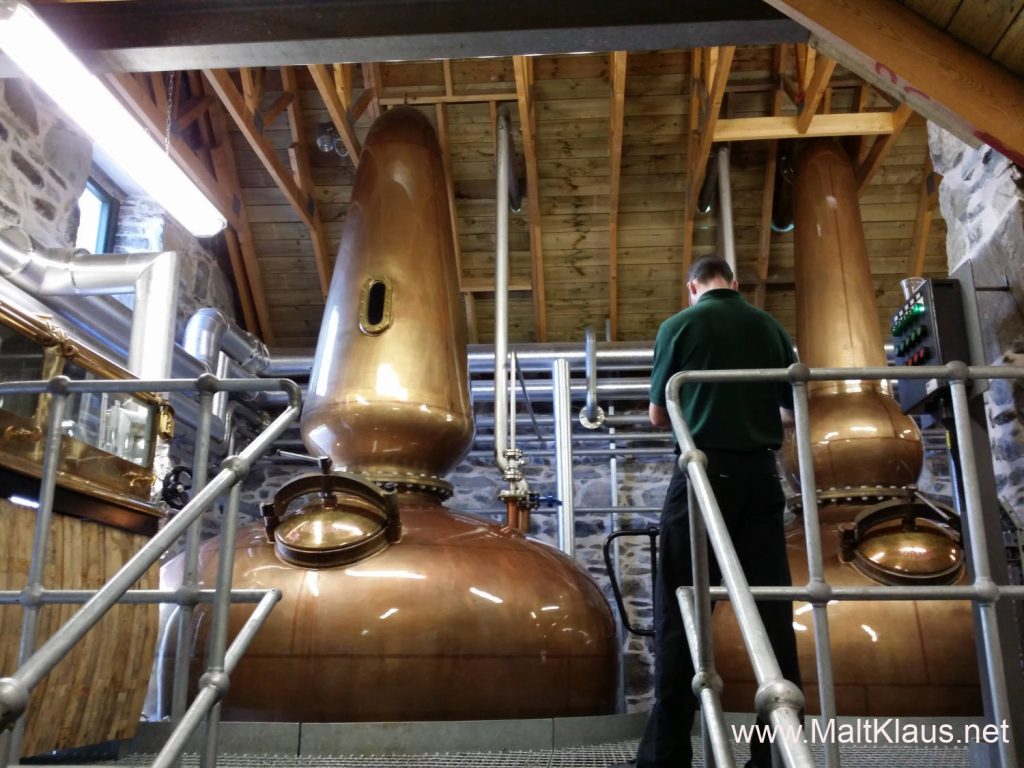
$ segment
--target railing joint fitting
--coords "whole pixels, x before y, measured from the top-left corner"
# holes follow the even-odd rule
[[[45,590],[41,584],[35,584],[33,585],[27,585],[21,592],[19,599],[19,603],[23,608],[38,607],[43,604],[43,597]]]
[[[798,362],[790,365],[787,369],[789,380],[794,383],[807,383],[810,379],[810,367],[804,363]]]
[[[968,365],[961,361],[951,361],[945,365],[950,380],[964,382],[970,377],[970,369]]]
[[[1000,596],[1000,591],[999,586],[990,578],[977,578],[974,583],[978,601],[987,604],[993,604],[997,602]]]
[[[681,453],[678,461],[680,468],[684,470],[692,463],[696,463],[705,468],[707,467],[707,458],[705,452],[695,448],[689,449]]]
[[[47,384],[47,389],[51,394],[58,395],[67,395],[69,392],[69,386],[72,380],[68,377],[63,375],[52,377]]]
[[[724,683],[722,677],[713,669],[695,673],[692,682],[692,689],[694,694],[699,698],[703,690],[710,689],[720,696],[724,688]]]
[[[0,678],[0,730],[5,730],[12,727],[28,707],[29,692],[25,685],[16,679],[11,677]]]
[[[759,686],[755,695],[755,708],[757,712],[765,722],[770,722],[770,714],[779,708],[788,708],[797,713],[804,708],[805,700],[802,692],[795,684],[782,678],[765,682]]]
[[[230,680],[228,674],[222,670],[216,671],[208,671],[201,676],[199,682],[200,688],[209,688],[213,690],[216,696],[217,700],[222,700],[227,694],[230,688]]]
[[[240,482],[245,479],[251,468],[251,461],[237,454],[225,458],[221,464],[221,469],[229,471],[235,476],[235,483]]]
[[[220,391],[220,379],[212,373],[206,372],[199,375],[196,380],[197,389],[201,392],[208,393],[214,393]]]

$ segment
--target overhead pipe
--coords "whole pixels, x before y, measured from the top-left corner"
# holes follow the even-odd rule
[[[580,423],[588,429],[598,429],[605,422],[605,412],[597,403],[597,367],[596,344],[596,333],[592,326],[588,325],[585,330],[585,367],[587,391],[585,404],[579,415]]]
[[[212,371],[216,371],[218,354],[222,352],[238,364],[241,370],[250,375],[260,375],[266,372],[270,365],[269,351],[262,340],[242,329],[218,309],[210,307],[198,309],[187,322],[183,337],[183,349]]]
[[[737,269],[731,188],[730,153],[729,145],[725,144],[718,149],[716,161],[718,168],[718,197],[719,201],[718,224],[718,238],[720,243],[721,255],[729,265],[735,276]]]
[[[0,231],[0,274],[22,289],[38,295],[55,296],[81,296],[135,293],[135,307],[132,317],[127,367],[135,375],[144,379],[162,379],[170,376],[178,289],[179,262],[176,252],[95,255],[66,248],[47,248],[40,246],[20,227],[9,227]]]

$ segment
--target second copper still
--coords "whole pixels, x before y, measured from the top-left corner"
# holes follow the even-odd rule
[[[442,507],[452,488],[442,477],[458,463],[473,440],[465,346],[443,169],[435,133],[426,118],[413,108],[391,109],[374,123],[365,144],[329,295],[301,424],[304,439],[312,455],[329,457],[321,473],[291,480],[264,509],[265,522],[240,529],[235,554],[234,587],[280,589],[284,596],[236,669],[223,710],[227,719],[298,721],[359,721],[544,717],[609,713],[615,709],[618,654],[614,622],[605,597],[583,569],[556,549],[526,539],[520,532]],[[200,549],[202,584],[213,584],[219,542],[214,538]],[[181,559],[164,567],[164,587],[181,582]],[[206,610],[196,612],[197,649],[205,648]],[[240,627],[251,607],[233,607],[231,633]],[[193,679],[203,670],[201,650],[193,661]]]
[[[837,381],[808,384],[812,444],[826,579],[832,586],[957,583],[963,579],[963,554],[955,515],[923,504],[913,496],[925,453],[915,422],[901,412],[887,382]],[[981,709],[970,605],[966,602],[843,602],[828,605],[838,714],[855,715],[976,715]],[[795,180],[795,256],[798,348],[801,361],[813,367],[866,367],[886,364],[852,165],[844,149],[834,140],[801,141]],[[715,612],[716,665],[725,682],[723,702],[727,710],[748,710],[757,687],[731,610],[727,604]],[[811,605],[794,603],[794,619],[808,714],[819,711]],[[808,576],[803,521],[799,516],[786,531],[793,584],[806,584]],[[799,489],[795,443],[783,447],[783,464],[790,481]]]

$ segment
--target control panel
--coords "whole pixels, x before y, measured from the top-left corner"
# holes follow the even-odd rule
[[[929,366],[942,365],[955,360],[970,362],[970,357],[964,315],[960,282],[956,280],[926,280],[893,317],[891,329],[893,340],[896,366]],[[943,390],[935,381],[921,380],[904,380],[899,382],[898,393],[902,410],[906,413],[927,411],[931,400]]]

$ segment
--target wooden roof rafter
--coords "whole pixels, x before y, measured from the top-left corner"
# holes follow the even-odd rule
[[[317,204],[311,188],[305,191],[297,184],[291,171],[286,168],[273,147],[256,122],[256,116],[246,105],[244,97],[226,70],[204,70],[204,76],[230,116],[287,201],[294,209],[308,229],[311,238],[315,243],[318,237],[317,232],[322,230]],[[321,293],[325,295],[329,284],[331,264],[325,248],[316,247],[315,251],[317,272],[321,283]]]
[[[765,0],[768,4],[793,19],[812,32],[812,43],[848,69],[971,144],[986,143],[1016,163],[1024,165],[1024,123],[1018,118],[1024,111],[1024,81],[900,4],[889,0]]]
[[[382,107],[381,92],[383,85],[383,80],[379,62],[369,62],[361,65],[364,88],[364,93],[370,94],[366,109],[371,122],[380,116]]]
[[[282,90],[294,97],[287,106],[287,113],[292,142],[288,150],[289,160],[295,183],[310,200],[315,200],[315,189],[309,160],[310,152],[306,136],[305,125],[298,96],[298,86],[295,72],[292,67],[281,67]],[[324,227],[319,215],[319,211],[315,208],[311,213],[312,223],[309,228],[315,260],[320,281],[322,295],[326,297],[330,282],[333,259],[328,245]]]
[[[230,229],[224,234],[246,327],[261,336],[269,343],[273,343],[274,336],[258,263],[255,253],[246,209],[242,201],[234,158],[226,131],[218,130],[223,126],[224,112],[218,109],[217,99],[204,92],[202,79],[195,71],[180,74],[188,80],[193,97],[187,102],[175,99],[180,111],[171,116],[172,131],[168,141],[168,150],[172,158],[224,216]],[[154,87],[152,95],[139,78],[125,73],[107,76],[108,85],[143,125],[156,136],[163,135],[167,125],[167,91]],[[198,121],[204,141],[198,152],[182,138],[181,131]]]
[[[757,307],[764,309],[769,266],[775,182],[777,166],[778,140],[769,140],[766,150],[765,173],[762,190],[760,222],[757,262],[757,282],[755,287],[754,302]],[[773,54],[773,68],[775,77],[779,80],[779,85],[773,93],[771,110],[772,116],[776,116],[781,112],[783,90],[781,83],[781,74],[784,67],[785,47],[777,46]]]
[[[535,94],[534,83],[534,63],[532,58],[527,56],[514,56],[513,61],[527,180],[527,200],[533,293],[534,323],[536,340],[542,342],[547,340],[547,327],[544,279],[543,247],[541,233],[541,210],[539,198],[539,177],[536,144]]]
[[[618,339],[618,215],[624,129],[624,114],[627,55],[627,51],[615,51],[610,54],[610,72],[609,145],[610,167],[609,194],[609,270],[610,292],[610,336],[613,341]]]
[[[362,148],[353,126],[353,119],[348,106],[343,100],[340,94],[345,91],[346,85],[338,81],[334,70],[322,64],[315,64],[307,66],[321,97],[324,102],[331,120],[343,143],[353,164],[358,166]]]
[[[692,258],[693,221],[697,204],[697,200],[705,175],[710,148],[715,137],[715,133],[736,46],[723,46],[704,50],[695,49],[692,55],[690,105],[690,125],[687,161],[686,193],[684,205],[683,299],[686,295],[685,285]]]
[[[926,155],[919,188],[917,212],[907,266],[907,276],[921,276],[924,271],[924,264],[927,251],[929,233],[938,196],[938,187],[942,177],[934,172],[930,155]]]
[[[877,114],[887,114],[891,116],[893,126],[891,132],[875,139],[864,159],[857,167],[855,173],[859,193],[863,194],[874,175],[880,168],[895,145],[898,138],[913,112],[908,104],[902,103],[891,113],[873,113]]]

